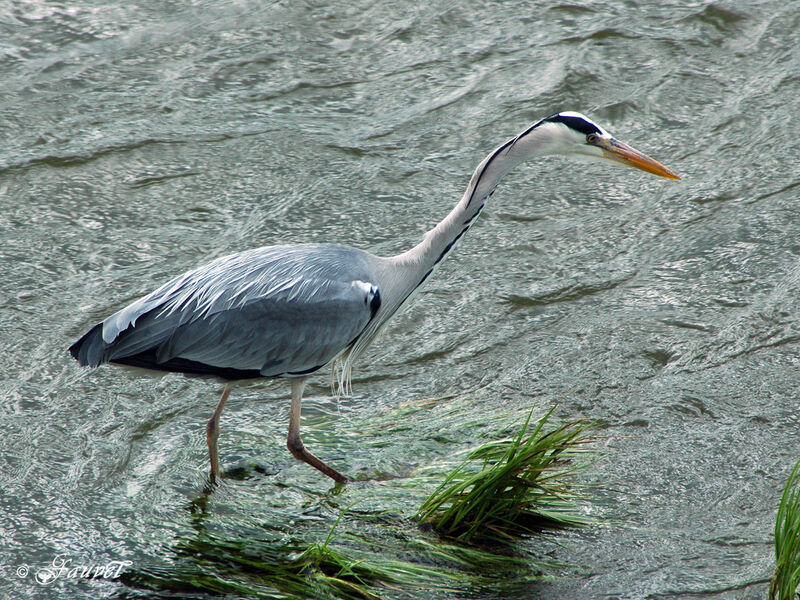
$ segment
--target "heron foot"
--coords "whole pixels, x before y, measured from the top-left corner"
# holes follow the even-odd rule
[[[312,466],[338,483],[348,483],[350,479],[328,465],[306,449],[299,435],[295,436],[290,435],[287,440],[287,446],[294,457]]]
[[[299,460],[303,461],[312,466],[338,483],[345,483],[350,481],[348,478],[329,466],[306,449],[301,439],[300,432],[301,403],[305,380],[303,379],[296,379],[292,381],[292,400],[287,440],[287,446],[293,456]]]

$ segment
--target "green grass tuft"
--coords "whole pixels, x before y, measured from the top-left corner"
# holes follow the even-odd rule
[[[776,567],[770,587],[770,600],[793,600],[797,597],[800,586],[800,461],[798,461],[790,473],[779,504],[774,533]]]
[[[550,527],[583,526],[592,522],[579,509],[578,496],[569,484],[576,465],[574,460],[590,439],[587,434],[588,426],[581,421],[572,421],[545,432],[545,427],[554,409],[550,409],[529,433],[531,413],[518,434],[513,438],[488,443],[472,451],[464,462],[454,470],[425,502],[417,513],[417,518],[430,524],[442,534],[464,541],[491,540],[503,542],[520,534],[528,534]]]
[[[451,473],[418,514],[438,528],[418,527],[404,507],[417,505],[442,478],[441,470],[431,466],[415,472],[416,477],[363,486],[349,486],[345,498],[351,508],[341,510],[342,497],[331,493],[316,498],[296,517],[288,510],[283,521],[253,516],[271,511],[211,492],[190,504],[192,532],[179,536],[163,555],[122,574],[121,583],[155,597],[210,597],[218,595],[275,600],[304,599],[346,600],[415,597],[440,598],[458,596],[524,597],[532,584],[565,565],[542,560],[523,543],[479,545],[462,541],[505,542],[511,537],[547,526],[579,525],[591,522],[579,512],[583,505],[567,480],[580,464],[575,461],[587,439],[585,425],[579,422],[549,427],[551,411],[534,425],[530,415],[515,437],[486,444],[472,451],[463,465]],[[477,431],[488,436],[496,422],[480,421],[465,438],[444,443],[461,445]],[[463,402],[449,411],[464,429]],[[331,527],[317,515],[336,510],[339,517]],[[431,424],[428,433],[438,435],[441,424]],[[457,539],[443,540],[440,531]],[[354,514],[354,506],[370,505]],[[392,414],[391,421],[402,421]]]
[[[383,544],[379,541],[350,534],[337,534],[334,548],[334,530],[346,514],[343,510],[325,540],[302,549],[276,545],[270,541],[255,539],[232,539],[206,531],[201,536],[184,540],[175,550],[169,565],[153,565],[124,573],[120,581],[134,588],[191,595],[195,597],[217,594],[276,600],[303,599],[346,600],[382,600],[387,593],[394,597],[411,595],[414,590],[443,593],[482,589],[497,589],[504,576],[518,583],[539,579],[525,559],[500,555],[407,537],[408,521],[397,525],[403,544]],[[492,576],[476,574],[478,566],[492,568]]]
[[[133,587],[197,594],[212,593],[271,599],[308,598],[347,600],[381,600],[377,590],[408,585],[420,586],[442,577],[440,573],[412,563],[375,559],[353,558],[333,548],[331,544],[334,531],[346,513],[342,511],[323,542],[310,545],[301,552],[287,552],[288,548],[277,547],[271,543],[258,540],[229,540],[206,531],[201,537],[185,540],[175,551],[175,568],[163,573],[157,567],[126,573],[122,578],[123,582]]]

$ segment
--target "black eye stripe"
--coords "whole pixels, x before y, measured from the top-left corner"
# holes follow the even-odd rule
[[[597,126],[590,122],[582,118],[568,115],[556,114],[543,120],[545,121],[561,123],[585,135],[596,134],[601,134],[601,132]]]

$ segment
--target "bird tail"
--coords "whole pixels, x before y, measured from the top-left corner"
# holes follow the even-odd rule
[[[105,362],[104,355],[107,344],[104,342],[102,334],[103,324],[99,323],[86,333],[80,339],[70,346],[69,351],[72,356],[83,366],[96,367]]]

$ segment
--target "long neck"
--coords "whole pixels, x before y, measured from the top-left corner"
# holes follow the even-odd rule
[[[435,227],[426,233],[422,241],[410,250],[393,258],[396,264],[401,264],[412,269],[418,276],[412,284],[414,288],[421,284],[433,270],[450,252],[475,221],[498,184],[505,175],[520,163],[534,156],[551,153],[551,137],[545,127],[541,128],[536,124],[519,135],[498,147],[481,162],[475,170],[462,198],[445,218]]]
[[[378,311],[357,340],[343,362],[340,386],[345,389],[353,362],[365,350],[382,326],[430,275],[475,221],[482,210],[486,201],[504,175],[524,160],[534,156],[552,153],[558,150],[552,129],[542,125],[543,121],[532,126],[514,138],[498,147],[478,165],[462,198],[444,219],[435,227],[426,233],[422,241],[407,252],[388,258],[376,258],[376,264],[383,273],[380,281],[382,302]]]

